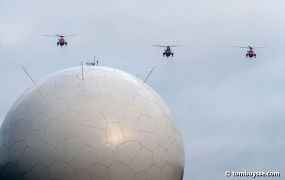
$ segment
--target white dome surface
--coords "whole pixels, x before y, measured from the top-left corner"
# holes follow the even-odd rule
[[[0,143],[0,179],[18,180],[22,179],[33,180],[165,180],[183,180],[184,156],[183,142],[168,108],[163,101],[152,88],[135,77],[119,70],[102,67],[84,67],[84,81],[81,76],[81,67],[76,67],[53,74],[37,86],[30,89],[23,93],[13,106],[7,115],[1,128]]]

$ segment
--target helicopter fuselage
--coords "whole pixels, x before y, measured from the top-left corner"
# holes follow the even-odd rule
[[[60,44],[61,47],[65,45],[66,47],[67,45],[67,43],[63,37],[62,36],[59,40],[58,38],[57,46],[59,46]]]
[[[171,50],[170,47],[167,47],[164,51],[163,56],[166,56],[168,58],[170,56],[172,56],[173,58],[174,54]]]
[[[256,58],[256,53],[251,49],[247,51],[246,57],[253,58],[253,57]]]

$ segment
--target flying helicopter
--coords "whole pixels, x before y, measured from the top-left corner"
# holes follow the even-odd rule
[[[171,49],[171,47],[176,47],[176,45],[170,45],[172,46],[166,45],[168,46],[162,45],[154,45],[152,46],[161,47],[165,47],[166,48],[163,53],[164,58],[166,55],[167,59],[169,56],[172,56],[173,58],[174,54]]]
[[[58,37],[59,38],[57,42],[57,46],[59,46],[60,44],[61,47],[65,45],[66,47],[67,45],[67,41],[63,38],[66,37],[75,36],[78,34],[65,35],[67,36],[64,35],[56,34],[53,35],[43,35],[43,36]]]
[[[266,46],[254,47],[250,46],[244,47],[237,46],[233,46],[231,47],[240,48],[247,49],[246,58],[248,58],[249,56],[250,59],[254,57],[255,59],[257,55],[256,54],[254,51],[254,49],[263,48],[268,47]]]

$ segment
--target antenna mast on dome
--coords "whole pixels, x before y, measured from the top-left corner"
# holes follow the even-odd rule
[[[143,84],[147,81],[151,74],[155,68],[155,66],[154,66],[151,71],[150,71],[148,75],[144,81]]]
[[[84,72],[83,65],[82,61],[81,60],[81,64],[82,76],[82,80],[84,80],[84,73],[83,70]]]
[[[36,83],[35,82],[28,72],[23,65],[22,68],[25,72],[27,76],[28,76],[35,86],[36,86]]]
[[[95,59],[97,58],[94,56],[94,62],[86,62],[86,65],[89,66],[98,66],[99,65],[99,61]]]
[[[23,65],[22,68],[26,74],[36,87],[36,89],[42,97],[42,93],[41,92],[37,86],[36,82],[35,82],[31,76],[25,68]]]

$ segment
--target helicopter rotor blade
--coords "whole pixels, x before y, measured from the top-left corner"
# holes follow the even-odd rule
[[[188,45],[153,45],[151,46],[162,47],[171,47],[169,48],[174,47],[186,47]]]
[[[187,45],[170,45],[172,46],[168,46],[171,47],[187,47]]]
[[[58,36],[54,35],[41,35],[44,36],[55,37],[59,37]]]
[[[261,46],[257,47],[252,47],[253,49],[264,48],[269,47],[267,46]]]
[[[237,48],[241,48],[248,49],[250,47],[246,47],[236,46],[231,46]]]
[[[69,35],[63,36],[64,37],[77,36],[79,34],[73,34]]]
[[[151,46],[160,47],[166,47],[168,46],[160,45],[153,45]]]

